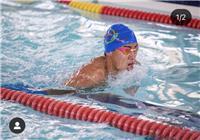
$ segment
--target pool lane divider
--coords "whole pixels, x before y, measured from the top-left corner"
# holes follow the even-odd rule
[[[34,110],[59,117],[70,119],[100,123],[105,123],[110,125],[116,128],[118,128],[124,131],[139,135],[156,137],[160,138],[178,140],[200,140],[200,131],[197,131],[186,128],[180,128],[180,127],[167,124],[164,124],[153,121],[145,120],[132,116],[125,115],[119,113],[101,109],[93,108],[86,105],[77,104],[58,100],[38,95],[33,94],[29,94],[24,92],[13,90],[6,88],[0,88],[0,100],[7,100],[12,102],[16,102],[25,106],[28,106],[34,109]]]
[[[124,8],[122,8],[111,6],[106,6],[101,4],[97,4],[88,2],[73,0],[57,0],[57,2],[68,5],[71,7],[86,11],[95,13],[100,14],[115,16],[117,16],[129,18],[141,20],[143,20],[160,23],[168,24],[173,25],[169,15],[162,14],[150,12],[147,12],[136,10]],[[186,25],[177,25],[179,26],[183,26],[192,28],[196,29],[200,29],[200,19],[194,18]]]

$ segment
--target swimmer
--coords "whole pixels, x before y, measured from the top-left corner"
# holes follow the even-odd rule
[[[78,88],[87,88],[94,87],[100,85],[102,85],[106,80],[109,74],[113,76],[117,74],[122,71],[127,70],[129,71],[133,69],[135,64],[138,64],[136,57],[138,49],[138,45],[136,37],[134,33],[131,29],[126,26],[122,24],[113,24],[107,31],[104,37],[104,45],[105,47],[104,56],[100,56],[96,58],[95,58],[88,64],[84,65],[69,78],[65,83],[66,87],[67,86]]]
[[[136,56],[138,51],[138,45],[136,37],[134,33],[131,29],[126,26],[122,24],[113,24],[107,31],[104,37],[104,44],[105,48],[104,52],[104,56],[100,56],[91,60],[91,62],[87,64],[82,66],[79,70],[74,73],[69,79],[65,81],[65,85],[68,86],[73,87],[77,89],[82,89],[94,87],[102,85],[105,83],[109,75],[114,76],[121,72],[122,71],[129,71],[133,69],[135,65],[140,63],[136,60]],[[75,93],[79,92],[76,90],[54,89],[42,89],[40,90],[28,88],[26,85],[21,84],[19,85],[12,85],[4,86],[11,89],[12,89],[24,91],[30,93],[36,94],[59,95]],[[125,88],[125,92],[130,94],[133,95],[135,94],[138,88],[133,86],[126,89]]]

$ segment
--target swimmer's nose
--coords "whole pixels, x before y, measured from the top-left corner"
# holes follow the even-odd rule
[[[130,53],[128,57],[129,60],[133,60],[135,55],[133,54],[135,53]]]
[[[128,60],[133,60],[133,56],[131,55],[129,55],[128,58]]]

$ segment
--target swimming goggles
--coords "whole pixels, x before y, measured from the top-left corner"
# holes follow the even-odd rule
[[[137,45],[133,47],[131,46],[124,46],[117,49],[123,53],[123,54],[128,55],[131,53],[129,52],[136,52],[138,49],[138,45]]]

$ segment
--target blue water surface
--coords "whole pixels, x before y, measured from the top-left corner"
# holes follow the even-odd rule
[[[83,91],[78,95],[52,96],[54,98],[61,100],[84,104],[121,113],[170,123],[197,130],[200,130],[200,108],[199,82],[200,80],[199,58],[200,34],[199,30],[192,29],[136,20],[130,20],[123,18],[98,15],[76,10],[51,1],[40,1],[30,4],[22,4],[11,1],[7,1],[2,3],[2,11],[1,22],[2,26],[1,43],[1,85],[10,84],[18,84],[27,85],[36,89],[41,88],[52,88],[69,89],[63,85],[65,81],[76,70],[84,64],[88,63],[92,58],[103,55],[104,50],[103,41],[103,37],[108,27],[115,23],[124,23],[134,30],[140,46],[137,58],[141,65],[135,67],[132,71],[120,73],[116,79],[109,78],[106,85],[92,89]],[[143,137],[120,131],[105,124],[97,124],[60,118],[48,115],[35,111],[30,108],[14,103],[3,101],[1,103],[1,134],[3,139],[47,139],[94,140],[118,140],[127,139],[142,140],[151,138]],[[25,120],[26,124],[26,129],[22,134],[16,135],[10,132],[8,125],[10,119],[19,116]]]

